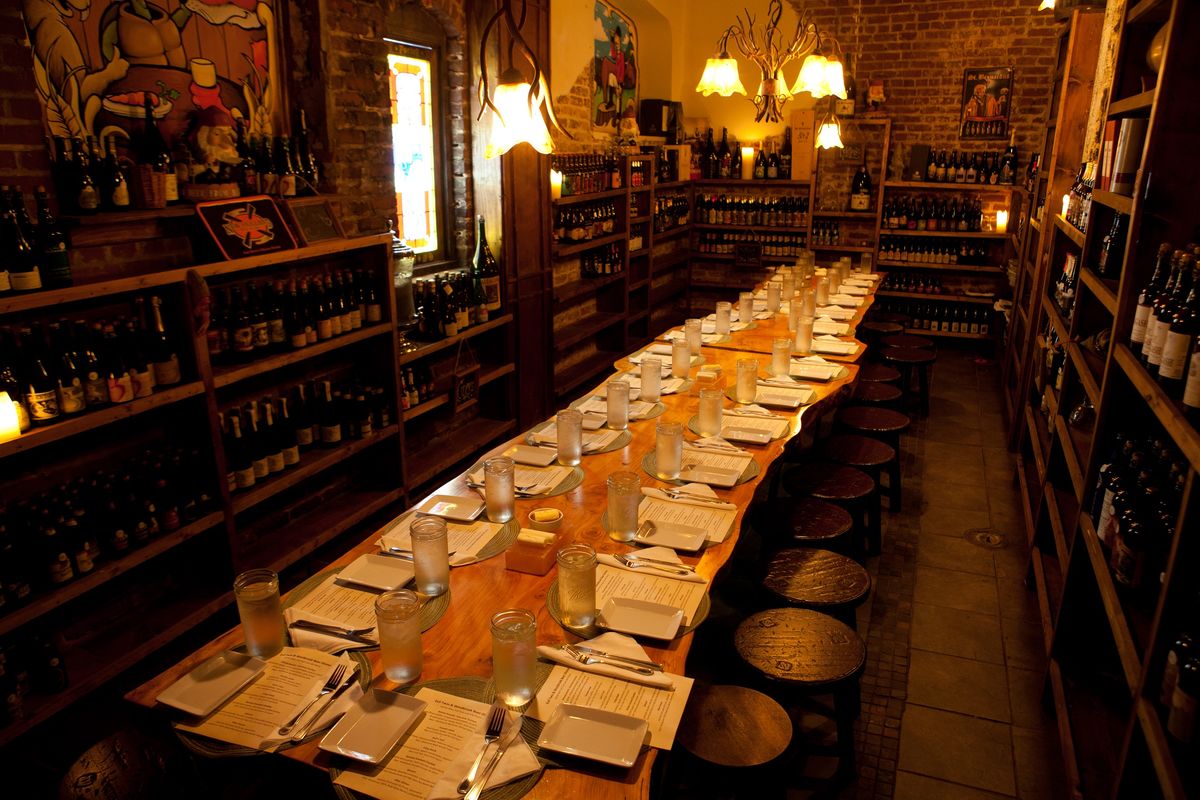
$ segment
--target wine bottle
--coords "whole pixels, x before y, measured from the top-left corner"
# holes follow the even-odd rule
[[[483,216],[477,216],[477,235],[476,250],[472,265],[479,275],[487,299],[486,306],[489,315],[498,314],[502,308],[503,300],[501,273],[487,241]]]
[[[1120,266],[1125,246],[1125,234],[1127,226],[1128,217],[1120,212],[1114,214],[1113,223],[1109,231],[1104,237],[1097,264],[1097,271],[1100,277],[1108,279],[1119,277]]]
[[[266,456],[269,474],[275,474],[282,472],[285,467],[282,442],[274,418],[274,408],[269,399],[257,404],[257,418],[260,422],[260,435],[263,445],[263,451]]]
[[[125,352],[126,362],[128,366],[133,388],[134,397],[139,398],[149,397],[153,392],[154,386],[154,378],[148,355],[142,343],[144,337],[140,334],[144,331],[144,327],[135,327],[134,321],[128,320],[125,326],[123,341]],[[138,297],[139,317],[143,314],[143,300]]]
[[[341,417],[334,401],[330,381],[326,380],[320,382],[322,401],[319,409],[320,441],[324,447],[336,447],[342,440],[342,426]]]
[[[7,263],[12,290],[16,292],[32,292],[43,288],[38,256],[23,232],[15,211],[11,204],[7,186],[0,188],[3,198],[4,206],[0,211],[0,248],[0,259]]]
[[[161,298],[152,295],[150,299],[153,324],[153,329],[149,333],[151,365],[156,386],[167,386],[177,384],[182,380],[178,355],[170,339],[166,333],[161,311]]]
[[[270,466],[268,454],[268,444],[259,426],[258,409],[257,404],[252,401],[243,406],[243,416],[245,445],[248,451],[256,481],[264,480],[270,473]]]
[[[280,300],[282,283],[267,282],[262,298],[263,312],[267,327],[268,349],[273,352],[281,352],[287,349],[288,339],[283,310]]]
[[[1169,312],[1173,308],[1178,287],[1184,281],[1183,260],[1185,254],[1177,249],[1172,256],[1172,272],[1167,284],[1157,297],[1151,309],[1147,330],[1145,347],[1143,354],[1144,364],[1152,377],[1156,377],[1161,361],[1163,348],[1169,324]]]
[[[247,442],[242,431],[242,421],[240,415],[236,410],[231,410],[228,419],[231,436],[226,448],[226,457],[234,473],[236,488],[242,490],[253,487],[257,481],[257,475]]]
[[[31,427],[31,420],[20,374],[23,367],[23,354],[8,329],[0,329],[0,391],[7,392],[12,403],[17,417],[19,432],[23,433]]]
[[[158,128],[150,92],[144,94],[144,124],[138,148],[138,163],[143,166],[148,166],[152,171],[163,175],[165,184],[165,199],[169,202],[176,202],[178,198],[178,189],[165,140]]]
[[[1015,184],[1017,168],[1017,149],[1015,141],[1015,128],[1010,128],[1010,140],[1000,160],[998,183],[1003,184]]]
[[[73,186],[74,206],[77,212],[83,215],[89,215],[95,213],[99,210],[101,202],[101,196],[92,171],[96,165],[92,164],[86,152],[82,140],[74,138],[75,166],[73,172],[75,179],[75,185]]]
[[[1169,243],[1162,243],[1159,247],[1154,271],[1150,279],[1139,294],[1134,319],[1131,330],[1130,346],[1135,356],[1142,358],[1150,315],[1154,301],[1168,276],[1170,268],[1169,264],[1172,248]]]
[[[59,409],[64,416],[82,413],[86,407],[86,398],[83,378],[78,365],[77,356],[65,329],[60,322],[50,325],[52,349],[58,360],[56,375]]]
[[[719,177],[719,159],[714,142],[713,134],[713,130],[710,126],[708,129],[701,159],[702,169],[702,177],[705,179],[714,179]]]
[[[792,154],[791,133],[790,127],[785,127],[779,158],[780,162],[779,167],[779,178],[785,180],[792,180],[792,162],[793,158]]]
[[[1191,275],[1183,282],[1189,284],[1188,293],[1185,300],[1172,308],[1168,320],[1158,378],[1165,391],[1172,396],[1177,396],[1184,388],[1200,322],[1200,301],[1195,280],[1194,257],[1189,254],[1183,257],[1183,268]]]
[[[51,214],[46,190],[44,186],[38,186],[35,194],[38,219],[36,231],[36,250],[43,271],[42,278],[45,285],[50,288],[70,287],[73,283],[65,235]]]
[[[228,316],[229,339],[233,358],[240,361],[249,361],[254,357],[255,345],[255,335],[250,316],[245,303],[242,288],[240,286],[232,288]]]
[[[130,367],[126,361],[121,343],[118,339],[113,324],[105,323],[102,328],[105,372],[109,401],[113,404],[131,402],[134,398],[134,386]]]
[[[107,145],[107,152],[102,168],[99,172],[99,183],[102,204],[111,211],[121,211],[128,210],[131,205],[131,198],[130,189],[126,175],[117,153],[115,137],[110,136]]]
[[[296,280],[292,279],[289,283],[284,315],[287,340],[292,350],[302,349],[308,346],[307,331],[307,322],[304,308],[297,292]]]
[[[863,159],[852,181],[850,200],[850,209],[854,211],[870,211],[871,202],[872,182],[867,167],[865,150],[863,151]]]
[[[304,279],[301,283],[300,303],[304,317],[306,338],[309,346],[318,342],[318,318],[316,314],[316,301],[310,290],[308,280]]]
[[[341,270],[334,272],[328,279],[337,303],[341,333],[345,334],[353,331],[353,310],[356,306],[350,299],[346,291]]]
[[[285,468],[298,464],[300,459],[300,452],[298,430],[295,423],[290,416],[287,396],[276,397],[277,411],[274,424],[278,432],[278,439],[281,455]]]
[[[366,315],[365,295],[356,287],[356,272],[351,270],[344,270],[342,276],[344,297],[349,308],[351,329],[356,330],[361,329]]]
[[[292,160],[289,139],[286,135],[275,139],[276,172],[277,176],[277,193],[283,197],[296,197],[296,174]]]
[[[304,384],[297,384],[293,389],[294,402],[290,411],[290,415],[294,422],[296,437],[296,443],[301,451],[306,451],[314,445],[313,428],[313,420],[311,404],[312,400],[306,397]]]
[[[767,161],[765,153],[765,147],[760,145],[756,155],[752,170],[752,175],[755,180],[765,180],[767,171]]]
[[[22,375],[22,395],[33,425],[37,426],[50,424],[57,421],[61,415],[56,381],[52,371],[42,332],[40,329],[24,329],[21,334],[22,342],[22,350],[27,360]]]

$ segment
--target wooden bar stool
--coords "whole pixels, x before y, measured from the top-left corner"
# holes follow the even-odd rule
[[[911,393],[912,373],[917,372],[920,408],[923,414],[927,415],[929,411],[929,402],[930,386],[929,371],[931,366],[936,360],[936,354],[929,349],[914,347],[887,347],[882,352],[882,357],[887,364],[896,368],[902,374],[901,387],[906,394]]]
[[[900,436],[912,423],[907,415],[891,409],[868,406],[846,406],[836,411],[836,423],[845,430],[880,440],[895,450],[898,460],[900,451]],[[900,504],[898,499],[892,511],[900,511]]]
[[[912,316],[896,312],[885,312],[870,310],[867,315],[872,321],[883,322],[888,322],[898,324],[905,328],[909,326],[912,320]]]
[[[855,386],[853,398],[855,402],[868,405],[876,405],[886,407],[895,407],[904,395],[901,389],[893,384],[878,382],[868,382],[858,381]]]
[[[860,366],[857,378],[859,382],[898,383],[901,378],[901,374],[896,368],[885,365],[868,363]]]
[[[832,503],[809,497],[787,497],[753,503],[748,512],[750,526],[762,536],[768,550],[773,551],[787,547],[818,547],[850,555],[861,552],[861,536],[855,540],[853,518],[846,509]]]
[[[855,434],[834,434],[819,442],[819,454],[825,459],[858,468],[870,475],[879,485],[881,473],[887,472],[888,478],[889,509],[896,512],[901,506],[901,478],[898,452],[890,445],[879,439]],[[882,493],[881,484],[877,494]]]
[[[762,692],[736,685],[706,685],[697,683],[693,687],[678,729],[677,741],[697,769],[673,770],[679,773],[678,785],[671,787],[684,795],[720,798],[741,796],[748,784],[755,787],[755,796],[784,796],[782,758],[791,744],[793,729],[788,713],[778,702]]]
[[[869,543],[878,542],[880,537],[880,516],[876,482],[866,473],[856,468],[827,461],[809,461],[793,465],[783,474],[781,484],[784,490],[793,498],[811,497],[840,505],[856,519],[856,533],[854,540],[855,553],[859,552],[864,539]]]
[[[858,562],[845,556],[825,550],[809,548],[787,548],[776,553],[768,563],[762,585],[774,598],[790,607],[805,608],[826,613],[852,628],[856,628],[856,609],[868,597],[871,587],[871,578],[866,569]]]
[[[881,337],[889,335],[903,333],[903,327],[896,323],[869,319],[861,323],[856,330],[856,336],[868,345],[868,354],[871,354],[873,349],[878,348]]]
[[[910,347],[934,349],[934,342],[929,338],[911,334],[906,334],[898,332],[880,337],[880,344],[884,347]]]
[[[786,706],[811,695],[828,693],[833,695],[833,714],[837,729],[838,774],[845,779],[854,775],[853,721],[859,712],[858,683],[865,664],[866,648],[861,638],[845,624],[827,615],[807,609],[780,608],[759,612],[745,619],[738,627],[734,637],[736,651],[741,659],[769,691],[776,690]]]

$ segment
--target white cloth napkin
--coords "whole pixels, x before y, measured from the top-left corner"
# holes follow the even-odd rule
[[[866,287],[845,283],[843,283],[838,291],[842,294],[853,296],[866,296],[869,292]]]
[[[647,574],[682,581],[702,584],[707,583],[707,579],[694,573],[682,574],[666,570],[662,570],[649,566],[634,568],[621,563],[613,554],[597,554],[597,561],[611,567],[640,574]],[[677,563],[682,563],[678,556],[673,549],[662,546],[655,546],[638,550],[637,555],[646,558]]]
[[[499,744],[512,740],[489,778],[484,790],[500,786],[537,771],[541,766],[522,736],[514,728],[519,730],[522,715],[508,710],[507,719]],[[487,715],[485,715],[476,730],[444,772],[428,795],[426,800],[459,800],[463,796],[457,792],[457,788],[467,773],[484,744]],[[498,744],[491,744],[479,768],[480,774],[496,751]]]
[[[714,503],[702,501],[694,501],[687,499],[676,499],[669,496],[662,490],[654,487],[642,487],[643,496],[651,497],[668,502],[672,502],[698,506],[703,508],[718,509],[722,508],[736,510],[737,506],[731,503],[724,502]],[[706,484],[693,482],[677,487],[678,491],[683,494],[689,494],[714,499],[718,499],[715,491]]]
[[[558,648],[547,646],[538,646],[538,654],[545,659],[570,668],[602,675],[640,684],[662,688],[670,688],[674,685],[671,677],[663,672],[655,672],[651,675],[647,676],[607,664],[598,663],[587,665],[581,663]],[[608,632],[581,643],[606,653],[644,660],[651,660],[645,651],[634,638],[615,632]]]
[[[830,318],[836,320],[849,320],[854,318],[856,312],[849,308],[845,308],[833,304],[817,308],[815,312],[817,316]]]
[[[746,416],[755,417],[766,416],[775,417],[782,420],[785,418],[772,412],[769,409],[757,404],[752,403],[739,406],[733,409],[727,409],[723,411],[723,415],[734,416]],[[705,484],[705,488],[708,488]]]
[[[813,339],[813,349],[819,352],[823,352],[842,355],[847,355],[855,353],[858,348],[858,344],[854,342],[843,341],[833,336],[823,335]]]
[[[731,443],[718,435],[699,438],[693,442],[685,441],[683,446],[685,450],[697,450],[700,452],[720,452],[732,454],[747,454],[748,451]]]
[[[827,318],[814,320],[813,331],[814,334],[823,335],[847,335],[850,330],[849,324],[844,322],[836,322]]]
[[[308,716],[312,712],[308,710],[288,736],[276,736],[277,728],[260,744],[260,749],[269,751],[290,740],[292,735],[302,730],[306,725],[308,735],[323,731],[331,726],[354,705],[358,702],[364,693],[356,672],[349,674],[348,680],[353,681],[321,714],[316,723],[308,724]],[[324,679],[316,683],[313,687],[297,705],[289,711],[288,719],[297,710],[303,707],[316,697],[324,684]],[[358,666],[344,656],[342,660],[353,670]]]
[[[862,305],[866,301],[864,297],[853,296],[846,294],[837,294],[828,296],[828,303],[832,305],[855,307]]]
[[[284,617],[294,646],[314,649],[325,653],[334,654],[348,650],[368,648],[376,645],[361,644],[333,635],[305,629],[291,627],[294,622],[301,620],[340,627],[347,627],[344,623],[293,607],[284,610]],[[379,638],[376,630],[368,634],[363,634],[364,638],[372,639],[377,643]]]

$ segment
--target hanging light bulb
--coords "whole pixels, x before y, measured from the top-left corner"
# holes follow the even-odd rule
[[[844,148],[840,133],[840,124],[836,116],[832,114],[821,124],[818,132],[816,144],[820,149]]]
[[[502,74],[494,90],[493,99],[497,114],[488,143],[485,147],[485,158],[491,159],[502,155],[521,142],[526,142],[540,153],[549,154],[553,151],[553,143],[541,111],[540,87],[531,93],[531,86],[516,69],[510,68]]]
[[[723,97],[728,97],[735,93],[745,95],[746,91],[740,79],[737,59],[731,57],[728,52],[723,50],[715,57],[707,59],[705,68],[699,82],[696,87],[696,91],[707,97],[715,93]]]
[[[815,99],[819,99],[828,95],[825,76],[827,61],[824,55],[817,53],[812,53],[805,58],[796,81],[791,90],[792,96],[806,91]]]

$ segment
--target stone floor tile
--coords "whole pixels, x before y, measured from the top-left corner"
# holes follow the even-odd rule
[[[997,594],[994,580],[957,571],[927,566],[917,566],[914,601],[978,613],[996,615],[999,610]]]
[[[1013,771],[1010,725],[910,704],[905,711],[901,729],[899,769],[1012,796],[1017,791]]]
[[[960,611],[955,609],[914,602],[911,635],[911,647],[998,664],[1004,664],[1004,652],[1000,620],[996,616]]]
[[[1046,730],[1055,730],[1056,720],[1053,714],[1048,710],[1044,701],[1045,689],[1045,677],[1042,671],[1009,668],[1007,674],[1012,720],[1015,725],[1033,729]]]
[[[994,560],[992,551],[979,546],[962,537],[944,536],[924,536],[919,543],[917,563],[919,564],[991,576],[995,574]]]
[[[930,502],[919,514],[919,524],[922,535],[928,534],[961,538],[969,529],[986,528],[990,526],[990,519],[987,510],[947,508],[942,505]]]
[[[1013,726],[1011,730],[1017,780],[1018,796],[1023,800],[1050,800],[1063,796],[1061,773],[1062,763],[1060,747],[1055,730],[1035,730]]]
[[[1035,591],[1031,586],[1027,587],[1023,580],[1009,577],[997,578],[997,589],[999,600],[1001,616],[1024,620],[1033,623],[1040,623],[1041,619]]]
[[[988,507],[988,492],[983,484],[971,485],[938,481],[924,481],[922,489],[925,501],[931,506],[952,510],[980,511]]]
[[[1007,723],[1011,721],[1006,673],[1001,665],[919,650],[912,650],[910,663],[907,702],[994,720]]]
[[[1005,796],[957,784],[951,783],[900,770],[896,775],[894,800],[997,800]]]
[[[1045,667],[1045,647],[1042,629],[1040,623],[1033,623],[1006,617],[1001,619],[1006,664],[1010,667],[1039,671]]]

